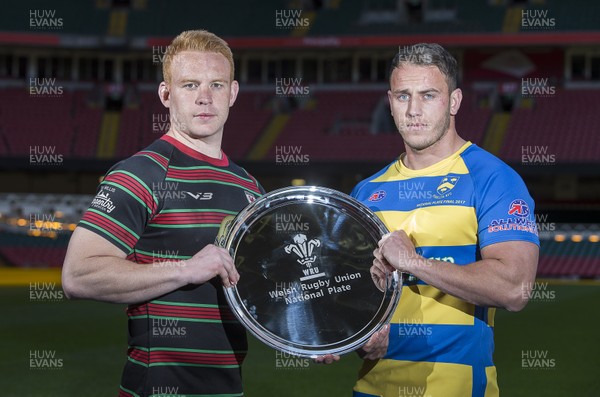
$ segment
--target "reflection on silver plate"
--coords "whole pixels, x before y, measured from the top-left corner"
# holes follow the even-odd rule
[[[334,190],[315,186],[282,188],[267,194],[249,205],[235,217],[224,221],[216,243],[230,251],[241,278],[235,287],[225,289],[226,297],[236,316],[259,340],[274,348],[297,356],[312,357],[328,354],[342,354],[359,348],[382,326],[389,320],[399,300],[401,279],[396,272],[390,273],[380,286],[376,285],[371,276],[372,253],[381,237],[387,230],[384,224],[365,206],[349,196]]]

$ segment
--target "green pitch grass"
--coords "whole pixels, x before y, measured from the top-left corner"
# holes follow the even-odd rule
[[[126,349],[126,325],[124,306],[84,301],[41,301],[31,300],[28,287],[0,288],[0,355],[0,389],[3,396],[27,397],[102,396],[116,396]],[[502,397],[600,396],[600,286],[551,285],[546,288],[553,292],[549,299],[532,301],[523,312],[513,313],[499,310],[496,316],[496,350],[495,357]],[[353,354],[345,355],[340,362],[327,366],[279,356],[271,349],[251,338],[249,355],[244,365],[246,397],[307,397],[336,397],[349,396],[361,361]],[[30,368],[30,354],[46,355],[53,368]],[[545,359],[523,364],[523,354]]]

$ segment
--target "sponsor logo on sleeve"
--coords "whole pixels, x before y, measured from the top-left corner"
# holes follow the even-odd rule
[[[378,202],[382,200],[386,197],[386,191],[384,190],[379,190],[375,192],[368,198],[369,203],[370,202]]]
[[[117,207],[112,201],[109,195],[110,193],[105,190],[98,192],[98,193],[92,201],[91,207],[101,210],[105,212],[110,213]]]
[[[525,201],[521,199],[517,199],[512,202],[511,203],[508,212],[509,215],[514,215],[520,217],[524,217],[522,218],[528,217],[530,212],[529,207]]]
[[[488,232],[492,233],[506,231],[523,231],[538,235],[537,226],[535,220],[530,219],[530,208],[526,201],[522,199],[515,199],[510,203],[507,214],[512,216],[512,217],[501,219],[494,219],[488,226]]]

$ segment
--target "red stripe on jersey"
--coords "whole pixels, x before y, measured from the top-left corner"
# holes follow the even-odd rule
[[[146,151],[141,151],[137,153],[133,156],[145,156],[150,157],[155,160],[166,169],[168,165],[168,160],[162,156],[158,155],[157,153]]]
[[[128,348],[128,356],[137,361],[141,362],[145,364],[148,364],[149,360],[149,353],[145,351],[134,348],[130,348],[129,350]]]
[[[148,303],[135,306],[129,306],[127,309],[127,316],[148,316],[185,318],[194,319],[205,319],[226,321],[235,319],[233,312],[227,308],[220,308],[200,307],[158,304]]]
[[[125,391],[121,389],[119,389],[119,392],[118,397],[134,397],[134,395]]]
[[[182,260],[182,259],[165,256],[154,255],[150,255],[144,254],[140,252],[135,252],[126,258],[139,264],[150,264],[156,262],[168,261],[172,262],[176,262]]]
[[[144,304],[132,305],[128,306],[126,312],[127,316],[135,316],[148,315],[148,310],[147,303],[142,303]]]
[[[133,192],[150,210],[153,215],[156,211],[157,206],[151,193],[142,185],[137,180],[126,174],[120,172],[116,172],[108,175],[105,180],[113,182],[126,188]]]
[[[150,354],[150,363],[165,362],[174,362],[198,364],[219,365],[239,365],[243,362],[244,354],[225,354],[203,353],[172,351],[152,351]]]
[[[99,227],[109,233],[132,249],[138,240],[135,236],[125,229],[119,225],[109,219],[102,216],[94,212],[89,211],[85,213],[82,219]]]
[[[260,191],[256,185],[238,176],[222,172],[211,170],[202,170],[194,169],[190,170],[172,169],[170,168],[167,172],[167,178],[190,180],[212,180],[237,184],[260,194]]]
[[[215,212],[181,212],[173,213],[160,213],[155,217],[153,219],[151,223],[156,224],[216,224],[214,223],[220,224],[223,219],[225,218],[226,214]]]
[[[235,318],[232,312],[225,309],[200,307],[177,306],[149,304],[148,311],[149,314],[154,316],[175,317],[198,319],[231,320]]]
[[[148,352],[134,348],[131,348],[127,355],[135,360],[145,364],[160,363],[182,363],[206,365],[241,365],[245,357],[246,353],[205,353],[189,351],[178,351],[156,350]]]
[[[248,176],[254,183],[257,187],[258,189],[259,184],[257,180],[251,175],[248,174]],[[262,193],[259,188],[259,190],[257,192],[261,194],[262,194]]]
[[[136,263],[141,264],[149,264],[162,259],[157,258],[153,256],[149,255],[142,254],[134,251],[129,255],[128,255],[127,259]]]

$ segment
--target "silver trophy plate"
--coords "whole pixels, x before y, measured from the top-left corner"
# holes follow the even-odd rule
[[[225,295],[236,316],[245,327],[261,341],[278,350],[301,357],[313,357],[329,354],[343,354],[358,348],[367,342],[371,335],[388,322],[399,300],[402,280],[396,272],[391,272],[383,282],[374,283],[370,270],[373,260],[373,251],[381,237],[388,232],[382,221],[364,205],[347,195],[331,189],[313,186],[281,188],[263,196],[246,207],[236,217],[223,221],[217,244],[229,250],[241,278],[235,287],[225,288]]]

